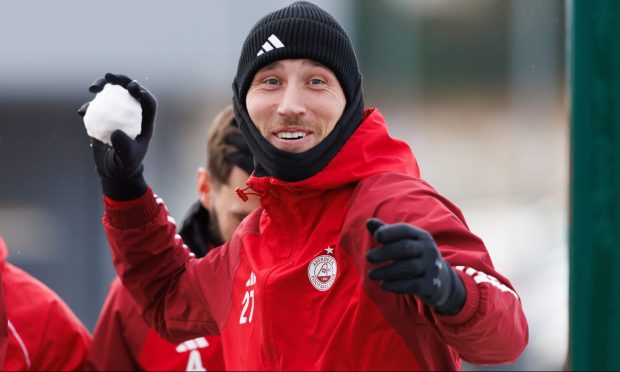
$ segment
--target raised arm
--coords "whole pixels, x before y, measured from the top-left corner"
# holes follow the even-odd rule
[[[198,289],[199,283],[195,268],[198,262],[194,259],[176,231],[176,227],[161,200],[157,199],[149,189],[143,177],[143,160],[146,154],[153,132],[157,103],[155,97],[136,81],[124,75],[108,73],[90,86],[89,91],[96,94],[95,99],[83,105],[78,112],[85,120],[87,131],[90,137],[97,172],[100,177],[105,201],[104,224],[111,248],[115,267],[124,285],[128,290],[146,322],[153,327],[165,338],[172,341],[181,341],[193,337],[218,333],[218,327],[209,308],[203,301],[203,293]],[[135,130],[135,119],[138,118],[140,131]],[[140,107],[136,113],[136,103]]]

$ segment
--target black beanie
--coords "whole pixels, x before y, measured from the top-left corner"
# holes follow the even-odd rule
[[[233,104],[237,122],[254,156],[255,164],[255,176],[274,176],[286,181],[297,181],[310,177],[325,167],[347,140],[361,122],[363,106],[362,80],[353,46],[345,31],[332,16],[314,4],[304,1],[299,1],[267,15],[258,21],[250,31],[243,45],[233,86]],[[264,139],[249,117],[245,102],[248,89],[256,73],[262,68],[276,61],[284,59],[309,59],[320,63],[330,69],[336,76],[344,92],[347,102],[342,116],[331,133],[316,146],[302,153],[293,153],[279,150]]]

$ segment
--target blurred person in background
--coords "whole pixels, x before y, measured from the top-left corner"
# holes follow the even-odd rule
[[[329,14],[309,2],[298,2],[264,16],[252,29],[243,45],[232,92],[236,119],[254,157],[255,169],[240,197],[258,193],[262,207],[245,218],[228,242],[197,261],[187,252],[161,199],[155,197],[142,175],[144,159],[152,132],[156,109],[156,98],[138,83],[124,76],[109,74],[89,88],[96,94],[108,83],[124,87],[142,104],[142,133],[133,139],[120,130],[113,133],[111,145],[92,139],[95,162],[101,179],[105,202],[104,223],[116,269],[147,322],[165,338],[179,341],[207,334],[221,334],[226,365],[230,369],[368,370],[372,369],[453,370],[461,367],[461,358],[480,365],[515,362],[527,344],[528,328],[520,300],[508,280],[495,270],[484,243],[469,230],[460,210],[421,179],[412,151],[404,142],[391,138],[379,109],[364,109],[361,76],[351,42],[339,23]]]
[[[204,336],[178,344],[174,344],[163,339],[145,323],[127,291],[117,276],[112,283],[93,336],[93,342],[89,352],[88,365],[95,370],[141,370],[145,371],[164,370],[225,370],[219,336]],[[258,206],[258,199],[252,196],[246,203],[238,198],[235,189],[244,186],[254,167],[251,154],[235,122],[233,108],[229,106],[217,115],[210,126],[207,137],[207,170],[199,167],[197,177],[199,200],[191,207],[179,233],[191,252],[198,258],[205,256],[210,250],[221,245],[228,240],[240,222]]]
[[[0,370],[7,371],[65,371],[80,370],[84,368],[91,337],[89,333],[80,321],[56,293],[29,274],[7,262],[8,250],[2,237],[0,235],[0,267],[8,331],[8,344],[4,361]]]

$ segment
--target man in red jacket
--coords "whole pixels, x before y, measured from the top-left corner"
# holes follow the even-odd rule
[[[4,241],[0,235],[0,273],[2,290],[6,309],[6,318],[5,323],[8,328],[8,344],[5,357],[0,366],[2,371],[69,371],[83,369],[91,336],[76,316],[54,292],[43,284],[25,272],[7,262],[8,252]]]
[[[220,337],[206,335],[177,344],[164,340],[151,328],[142,319],[128,292],[117,277],[112,283],[93,336],[88,363],[91,369],[104,371],[119,370],[127,371],[134,370],[152,371],[157,370],[225,370]],[[232,234],[242,219],[259,206],[256,196],[245,202],[236,197],[235,188],[243,186],[253,170],[252,156],[235,122],[233,108],[229,106],[217,115],[210,126],[207,138],[207,170],[200,168],[197,175],[199,200],[192,206],[179,232],[184,242],[196,257],[202,257],[213,248],[222,245]]]
[[[408,145],[390,137],[379,109],[364,109],[360,70],[349,38],[333,17],[315,5],[301,1],[266,15],[251,29],[243,45],[233,86],[233,103],[238,124],[254,156],[255,170],[239,196],[259,195],[261,207],[243,220],[227,244],[197,260],[185,251],[161,200],[153,196],[142,175],[142,162],[152,134],[157,102],[150,92],[127,76],[108,74],[89,89],[98,94],[107,83],[123,86],[142,104],[142,132],[134,140],[121,131],[112,133],[112,146],[92,139],[95,161],[105,196],[104,224],[117,271],[147,321],[166,339],[179,341],[209,333],[221,335],[226,365],[228,369],[271,370],[459,370],[462,359],[478,364],[514,363],[527,344],[528,330],[520,299],[507,279],[495,270],[485,245],[468,228],[460,210],[421,179],[416,161]]]

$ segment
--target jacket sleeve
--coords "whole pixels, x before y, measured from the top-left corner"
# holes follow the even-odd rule
[[[89,370],[106,371],[117,370],[121,371],[140,370],[136,356],[148,332],[148,328],[139,315],[129,295],[117,277],[112,283],[103,307],[93,335],[93,340],[89,349],[87,366]]]
[[[161,199],[155,197],[150,190],[143,196],[131,202],[116,202],[106,199],[103,221],[112,252],[113,262],[121,280],[131,295],[141,315],[148,325],[156,330],[163,338],[172,342],[180,342],[188,339],[211,334],[218,334],[219,330],[216,318],[218,314],[211,309],[210,304],[204,299],[218,300],[203,294],[200,282],[204,277],[199,277],[198,270],[210,274],[209,267],[216,263],[205,258],[199,260],[195,259],[176,231],[174,220],[168,213]]]
[[[488,252],[483,242],[469,230],[459,209],[440,195],[430,186],[419,179],[420,183],[412,187],[411,183],[397,186],[395,196],[379,206],[375,213],[387,223],[406,222],[429,231],[433,236],[442,255],[458,273],[466,288],[466,300],[462,309],[456,314],[448,316],[439,314],[417,301],[419,311],[436,329],[438,336],[458,351],[462,358],[469,362],[482,365],[515,362],[528,343],[528,327],[520,299],[510,282],[495,270]]]

